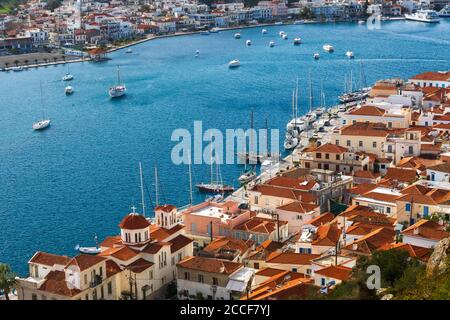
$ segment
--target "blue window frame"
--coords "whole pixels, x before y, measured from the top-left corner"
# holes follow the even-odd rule
[[[406,203],[405,207],[405,211],[410,212],[411,210],[411,204],[410,203]]]
[[[428,206],[424,206],[423,211],[424,217],[428,217],[429,213],[429,207]]]
[[[325,284],[325,278],[321,278],[321,285],[324,286]]]

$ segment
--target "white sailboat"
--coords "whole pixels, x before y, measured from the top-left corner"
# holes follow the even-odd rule
[[[75,247],[75,250],[85,254],[97,254],[101,252],[101,249],[98,245],[98,238],[96,234],[94,237],[96,244],[96,246],[94,247],[83,247],[77,244]]]
[[[73,75],[71,74],[70,73],[69,69],[69,65],[67,65],[67,71],[66,76],[65,74],[62,78],[63,81],[70,81],[74,79]]]
[[[236,59],[234,60],[233,60],[228,63],[228,67],[231,68],[235,68],[240,66],[240,61]]]
[[[43,117],[43,119],[38,121],[33,124],[32,128],[35,130],[42,130],[48,128],[50,125],[51,120],[50,119],[46,119],[44,109],[43,97],[42,90],[42,82],[40,82],[40,96],[41,106]]]
[[[117,67],[117,79],[118,81],[117,85],[113,86],[109,88],[108,93],[111,98],[118,98],[124,96],[126,93],[126,87],[125,85],[121,83],[120,73],[120,69],[121,68]]]
[[[203,182],[196,185],[196,186],[200,192],[209,193],[229,193],[234,191],[234,187],[232,186],[223,184],[222,178],[220,170],[220,165],[217,158],[213,161],[212,153],[212,149],[211,151],[211,165],[210,163],[211,169],[211,182],[209,183],[203,183]],[[216,172],[214,177],[213,163],[214,162],[215,163],[216,167]]]

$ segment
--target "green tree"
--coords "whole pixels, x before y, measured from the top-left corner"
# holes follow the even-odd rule
[[[8,299],[9,301],[9,293],[11,292],[14,287],[16,283],[16,278],[15,280],[16,275],[12,272],[9,266],[9,265],[0,263],[0,289],[3,290],[7,301]]]

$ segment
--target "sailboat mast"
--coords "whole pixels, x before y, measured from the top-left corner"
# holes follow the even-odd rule
[[[40,95],[41,109],[43,117],[44,120],[45,118],[44,106],[43,99],[43,94],[42,85],[42,81],[40,81]]]
[[[145,217],[145,203],[144,190],[143,179],[142,164],[143,163],[139,162],[139,165],[140,181],[141,195],[142,211],[143,216]]]
[[[154,169],[155,179],[155,203],[157,207],[159,204],[159,200],[158,183],[158,174],[157,167],[156,165]]]
[[[117,70],[118,85],[122,84],[121,83],[120,74],[120,68],[118,65]]]
[[[189,161],[189,192],[190,206],[194,205],[193,204],[193,196],[192,179],[192,173],[191,164]]]

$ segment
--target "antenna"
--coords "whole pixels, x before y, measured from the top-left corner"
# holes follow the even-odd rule
[[[144,190],[143,179],[142,164],[143,163],[139,162],[140,181],[141,197],[142,209],[142,213],[145,218],[145,205]]]

